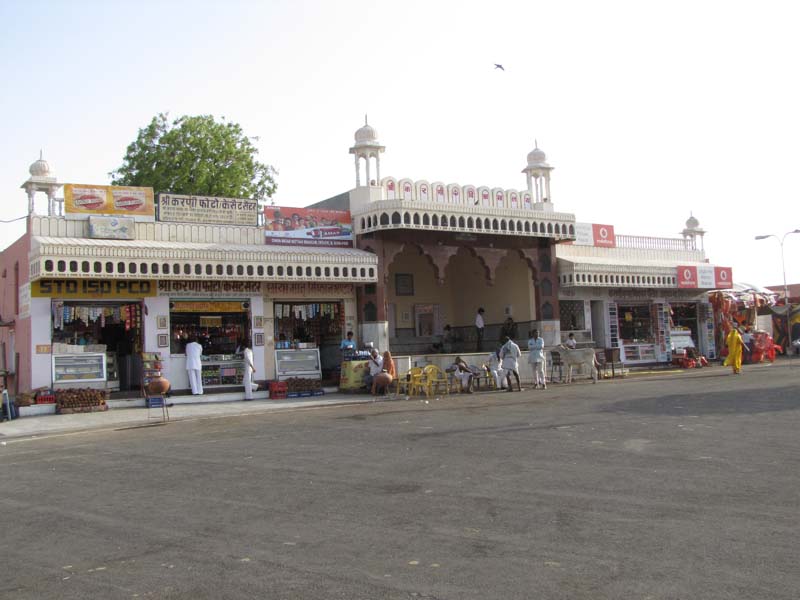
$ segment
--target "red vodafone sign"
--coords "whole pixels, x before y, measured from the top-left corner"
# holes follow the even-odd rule
[[[733,284],[732,275],[732,268],[728,267],[718,267],[714,266],[714,273],[715,287],[718,289],[726,289],[731,288]]]
[[[613,225],[592,224],[592,229],[594,246],[599,247],[616,247],[616,243]]]
[[[685,265],[676,267],[677,281],[677,288],[683,288],[718,289],[727,289],[732,287],[732,269],[729,267],[721,267],[705,265]]]
[[[677,274],[677,288],[699,288],[697,266],[676,266]]]

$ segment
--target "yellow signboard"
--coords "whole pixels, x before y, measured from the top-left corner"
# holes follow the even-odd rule
[[[175,301],[170,304],[170,312],[211,313],[247,312],[248,309],[247,302],[237,301]]]
[[[134,299],[157,296],[157,285],[155,281],[141,280],[124,280],[92,279],[75,280],[41,279],[31,283],[31,297],[51,297],[69,299],[112,299],[117,298]]]
[[[65,214],[68,218],[83,215],[110,215],[131,216],[139,220],[153,221],[155,217],[155,210],[153,189],[148,187],[107,186],[101,185],[64,184],[64,206]]]
[[[36,345],[35,350],[36,348],[36,354],[50,354],[51,352],[52,346],[50,345]]]

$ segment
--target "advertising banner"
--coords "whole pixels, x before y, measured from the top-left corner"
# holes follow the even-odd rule
[[[136,232],[134,219],[130,217],[114,217],[89,215],[89,238],[96,239],[111,239],[134,240]]]
[[[607,225],[587,223],[575,223],[575,228],[576,238],[574,245],[602,247],[616,247],[616,240],[613,225]]]
[[[711,265],[698,265],[696,266],[680,266],[676,267],[678,288],[721,289],[727,289],[732,287],[732,269],[729,267],[719,267]]]
[[[266,244],[309,246],[326,246],[353,247],[352,223],[349,211],[342,211],[286,207],[270,207],[265,208]]]
[[[157,213],[157,220],[163,222],[194,223],[251,226],[258,226],[258,202],[254,200],[214,197],[168,194],[158,194]]]
[[[155,216],[153,188],[147,187],[106,186],[102,185],[64,184],[64,209],[66,218],[77,219],[85,218],[89,215],[116,215],[133,217],[136,221],[153,221]]]
[[[714,267],[714,273],[715,287],[717,289],[730,289],[733,285],[732,272],[732,268],[728,267]]]
[[[592,224],[594,246],[601,247],[616,247],[616,240],[613,225]]]
[[[698,288],[698,275],[696,266],[676,266],[677,276],[677,288]]]

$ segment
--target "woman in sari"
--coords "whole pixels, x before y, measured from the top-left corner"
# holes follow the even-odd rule
[[[376,395],[379,389],[382,389],[384,393],[388,393],[389,386],[396,376],[396,369],[390,352],[387,350],[383,356],[382,371],[374,377],[371,390],[372,395]]]
[[[732,325],[730,330],[726,337],[726,344],[728,351],[728,355],[723,365],[731,366],[734,374],[739,374],[741,369],[744,344],[742,336],[734,324]]]

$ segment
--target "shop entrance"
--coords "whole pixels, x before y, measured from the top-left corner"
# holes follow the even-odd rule
[[[691,337],[696,347],[700,347],[698,336],[698,316],[697,303],[670,303],[671,315],[671,330],[689,330],[691,333]]]
[[[59,354],[56,344],[81,347],[84,353],[106,353],[106,389],[132,390],[140,387],[140,372],[141,366],[136,359],[142,349],[142,302],[76,301],[61,301],[53,300],[52,305],[52,329],[53,355]]]
[[[344,309],[342,301],[326,302],[296,302],[289,301],[274,303],[276,349],[310,349],[315,348],[319,349],[323,385],[335,386],[339,383],[341,360],[340,344],[344,336]]]

